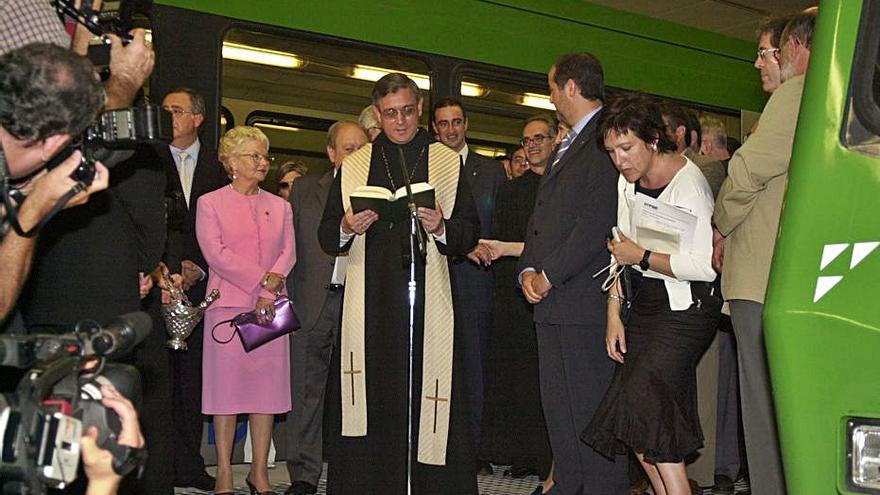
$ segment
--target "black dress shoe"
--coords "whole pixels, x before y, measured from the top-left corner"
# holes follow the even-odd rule
[[[317,493],[317,486],[314,485],[308,482],[298,480],[293,482],[289,488],[284,492],[284,495],[312,495]]]
[[[180,480],[181,479],[175,480],[174,485],[175,487],[188,488],[195,488],[202,491],[213,492],[215,485],[215,478],[204,472],[203,472],[192,478]]]
[[[533,492],[530,493],[530,495],[541,495],[545,492],[543,492],[543,487],[542,485],[538,485]]]
[[[713,493],[721,495],[730,495],[734,494],[735,490],[735,485],[733,480],[729,477],[725,475],[721,474],[716,474],[714,478],[714,486]]]
[[[477,470],[477,475],[493,475],[494,471],[490,462],[488,461],[483,461],[479,460],[476,462]]]

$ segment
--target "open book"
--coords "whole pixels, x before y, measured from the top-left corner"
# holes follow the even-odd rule
[[[350,195],[351,208],[354,213],[369,209],[377,213],[381,220],[393,223],[405,221],[409,216],[405,187],[401,187],[394,192],[382,187],[374,186],[359,186]],[[426,182],[411,184],[412,193],[417,207],[436,208],[434,187]]]

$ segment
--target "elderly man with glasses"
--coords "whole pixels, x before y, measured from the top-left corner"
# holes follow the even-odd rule
[[[539,174],[543,172],[554,145],[557,132],[557,123],[555,119],[548,115],[538,115],[527,119],[522,132],[523,136],[521,142],[530,166],[533,168],[538,168],[542,170]]]

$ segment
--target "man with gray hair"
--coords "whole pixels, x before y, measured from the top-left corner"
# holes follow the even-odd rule
[[[423,110],[423,97],[415,82],[403,74],[393,73],[382,77],[373,88],[374,114],[384,130],[374,141],[347,157],[330,190],[319,231],[320,246],[333,257],[348,251],[341,331],[341,392],[342,438],[338,456],[331,459],[328,492],[337,494],[390,493],[436,494],[477,494],[474,448],[462,361],[461,315],[454,309],[449,265],[452,255],[466,255],[477,243],[479,218],[467,180],[460,176],[460,155],[441,143],[435,143],[429,133],[417,125]],[[414,230],[409,219],[380,218],[373,210],[354,211],[351,200],[354,190],[367,184],[398,192],[406,183],[429,183],[434,190],[435,208],[419,207]],[[424,252],[416,245],[414,258],[410,253],[411,232],[423,228]],[[414,274],[415,283],[409,293],[409,281]]]
[[[794,16],[785,28],[781,41],[780,71],[782,83],[772,94],[765,107],[756,130],[730,160],[728,177],[724,182],[717,198],[713,219],[716,227],[715,258],[723,261],[722,292],[730,307],[731,318],[737,345],[744,433],[752,493],[759,495],[785,493],[785,483],[780,454],[772,393],[763,332],[762,312],[781,212],[793,142],[817,12],[812,10]]]
[[[332,166],[326,173],[305,175],[294,182],[290,195],[296,241],[297,261],[287,281],[288,292],[297,310],[302,327],[290,337],[291,361],[291,388],[292,410],[287,414],[286,433],[287,444],[286,461],[291,483],[284,495],[306,495],[316,493],[322,470],[324,433],[323,426],[325,395],[332,357],[336,348],[347,261],[347,256],[329,256],[321,249],[316,235],[334,177],[338,174],[345,158],[368,142],[367,134],[356,122],[344,120],[336,122],[328,129],[326,151]],[[332,387],[337,398],[338,380]],[[338,369],[333,375],[338,379]]]
[[[708,115],[702,115],[699,120],[702,132],[701,154],[722,162],[730,158],[727,148],[727,132],[724,124],[719,118]]]

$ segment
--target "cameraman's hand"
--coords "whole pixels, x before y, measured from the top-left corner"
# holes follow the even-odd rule
[[[23,229],[29,230],[45,216],[59,200],[77,184],[69,175],[81,164],[81,155],[80,151],[74,151],[70,157],[52,170],[44,170],[34,176],[22,190],[27,195],[27,199],[21,204],[19,211],[19,220]],[[109,184],[109,170],[99,162],[95,163],[96,172],[92,184],[86,189],[76,194],[65,204],[65,208],[84,204],[92,193],[106,189]]]
[[[97,446],[98,430],[92,426],[81,439],[81,449],[84,470],[89,480],[87,495],[109,495],[114,494],[122,477],[114,472],[112,465],[112,454],[108,451]],[[138,423],[137,414],[132,404],[112,386],[105,385],[100,388],[103,396],[102,404],[111,409],[118,415],[121,423],[121,429],[118,439],[118,444],[143,449],[145,442]]]
[[[72,51],[80,55],[86,56],[87,54],[89,42],[94,36],[84,25],[77,23],[71,46]],[[91,7],[95,12],[100,12],[102,8],[102,0],[93,0]],[[74,4],[75,8],[80,9],[82,2],[81,0],[75,0]]]
[[[144,30],[139,28],[131,31],[133,38],[128,45],[124,45],[119,37],[112,35],[107,35],[111,41],[110,66],[110,78],[105,84],[107,99],[104,110],[111,110],[129,107],[132,103],[136,94],[152,71],[155,61],[155,55],[151,47],[146,44]]]

